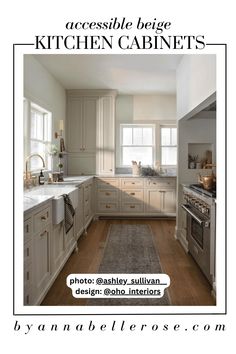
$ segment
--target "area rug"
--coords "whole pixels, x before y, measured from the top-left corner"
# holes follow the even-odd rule
[[[109,232],[105,246],[102,260],[99,268],[98,273],[109,274],[115,273],[134,274],[154,274],[163,273],[160,262],[160,260],[155,248],[151,229],[148,225],[142,224],[128,225],[130,224],[114,224],[110,226]],[[166,288],[164,295],[162,298],[110,298],[90,299],[87,304],[90,306],[102,306],[106,305],[111,306],[121,306],[125,305],[130,306],[134,305],[139,306],[147,306],[151,305],[162,306],[170,305],[170,301],[167,290]]]

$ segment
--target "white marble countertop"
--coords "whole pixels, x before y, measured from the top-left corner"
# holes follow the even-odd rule
[[[36,195],[32,196],[26,194],[28,193],[25,193],[24,196],[24,212],[32,211],[32,210],[45,203],[53,199],[53,196],[40,195]]]

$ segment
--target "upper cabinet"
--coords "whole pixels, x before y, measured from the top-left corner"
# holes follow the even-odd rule
[[[114,108],[116,91],[112,90],[67,90],[67,139],[68,161],[68,174],[74,175],[79,174],[103,174],[110,175],[114,174],[114,155],[115,151],[114,138]]]
[[[72,152],[83,153],[83,152],[94,153],[96,149],[96,121],[97,113],[98,97],[70,97],[69,95],[67,103],[67,139],[68,153]]]

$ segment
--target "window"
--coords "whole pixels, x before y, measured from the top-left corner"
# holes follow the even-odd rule
[[[121,166],[131,166],[133,160],[138,162],[141,161],[142,166],[149,165],[153,165],[154,159],[154,150],[155,140],[154,142],[155,130],[154,125],[147,125],[139,124],[141,125],[125,124],[121,124]]]
[[[177,164],[177,128],[175,127],[170,127],[162,126],[161,129],[161,165],[167,165],[172,166]]]
[[[27,100],[26,100],[24,105],[25,111],[25,126],[26,124],[25,132],[26,130],[25,139],[25,157],[31,154],[35,153],[39,154],[44,158],[47,170],[51,170],[52,166],[52,161],[51,157],[48,153],[49,147],[51,145],[52,137],[52,128],[51,113]],[[36,157],[29,160],[30,166],[30,170],[34,171],[38,170],[42,168],[42,161]]]

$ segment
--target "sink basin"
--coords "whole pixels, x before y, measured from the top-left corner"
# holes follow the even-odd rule
[[[27,200],[27,198],[32,198],[35,196],[51,196],[53,197],[52,202],[52,220],[53,224],[58,224],[62,221],[64,220],[64,199],[62,195],[65,194],[69,195],[71,201],[74,208],[77,208],[78,204],[78,189],[74,187],[70,187],[65,185],[61,186],[52,186],[47,185],[28,192],[24,195],[24,200]]]

